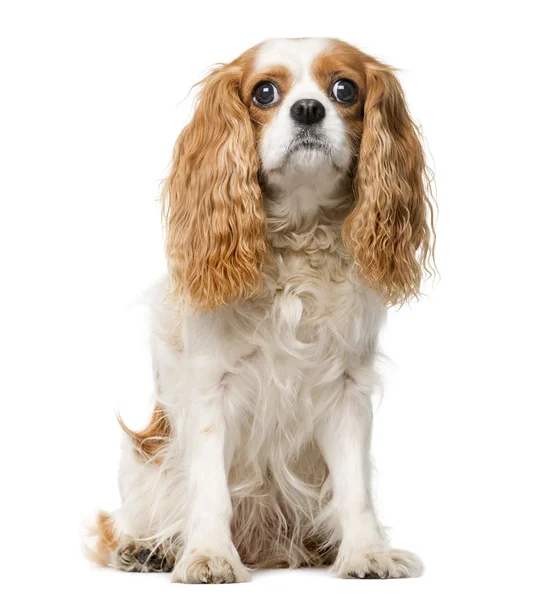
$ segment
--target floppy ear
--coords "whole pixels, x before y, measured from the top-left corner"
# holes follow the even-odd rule
[[[385,300],[390,304],[403,303],[412,296],[417,296],[424,271],[431,272],[426,263],[432,251],[432,206],[426,193],[427,181],[424,152],[415,125],[409,115],[401,86],[390,68],[376,62],[367,67],[367,95],[364,110],[363,130],[354,185],[356,201],[353,210],[345,222],[343,232],[344,241],[358,264],[361,275],[382,293]]]
[[[266,251],[265,217],[262,205],[262,196],[258,180],[258,160],[253,129],[248,110],[238,95],[243,68],[236,61],[216,69],[201,82],[202,88],[193,118],[180,135],[174,148],[171,172],[165,183],[164,204],[167,231],[166,250],[174,292],[180,300],[185,300],[196,308],[216,308],[225,303],[243,300],[255,294],[261,284],[261,267]]]

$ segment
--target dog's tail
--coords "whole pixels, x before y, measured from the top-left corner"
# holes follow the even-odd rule
[[[84,550],[85,555],[90,561],[102,566],[109,566],[112,562],[112,557],[119,544],[120,539],[120,535],[117,530],[115,523],[111,515],[103,511],[99,511],[94,522],[88,529],[87,541],[85,541]]]
[[[139,431],[131,430],[123,421],[119,413],[117,416],[118,421],[122,429],[131,439],[139,456],[146,462],[156,462],[156,456],[160,455],[166,444],[171,433],[171,429],[168,417],[164,409],[160,404],[156,404],[149,423],[143,430]]]

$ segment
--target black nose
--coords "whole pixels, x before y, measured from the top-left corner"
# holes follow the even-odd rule
[[[317,123],[325,117],[325,108],[321,102],[313,99],[303,99],[295,102],[290,109],[290,113],[293,120],[300,124],[309,125]]]

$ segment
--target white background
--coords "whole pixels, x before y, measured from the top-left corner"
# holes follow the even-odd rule
[[[1,198],[0,241],[1,444],[2,588],[11,588],[9,597],[111,598],[116,597],[275,597],[426,598],[553,597],[553,411],[552,371],[554,330],[552,312],[553,138],[552,33],[545,2],[435,2],[233,0],[226,2],[5,2],[1,10]],[[189,89],[214,63],[228,61],[264,38],[319,35],[339,37],[399,68],[413,115],[422,125],[433,159],[439,208],[437,258],[442,277],[419,304],[391,313],[382,346],[393,362],[387,368],[387,393],[377,413],[374,445],[378,507],[396,545],[418,552],[428,568],[423,579],[405,581],[337,581],[322,570],[258,573],[251,584],[221,587],[169,585],[169,576],[124,574],[91,566],[80,555],[82,521],[98,507],[114,509],[118,501],[116,478],[120,435],[114,414],[119,408],[131,426],[147,421],[152,393],[145,313],[137,299],[165,271],[158,194],[176,136],[190,115]]]

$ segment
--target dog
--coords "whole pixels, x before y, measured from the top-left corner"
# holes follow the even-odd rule
[[[98,563],[130,571],[172,571],[173,582],[224,583],[249,581],[252,568],[332,565],[334,572],[342,578],[399,578],[420,576],[423,563],[411,552],[391,548],[372,504],[370,452],[373,394],[380,384],[375,362],[387,308],[419,296],[422,279],[433,272],[433,207],[424,150],[394,69],[342,41],[331,39],[275,39],[254,46],[232,62],[215,68],[203,81],[193,116],[178,138],[163,195],[169,277],[152,290],[152,349],[157,401],[148,427],[134,432],[120,420],[125,433],[120,471],[121,509],[97,514],[89,556]]]

